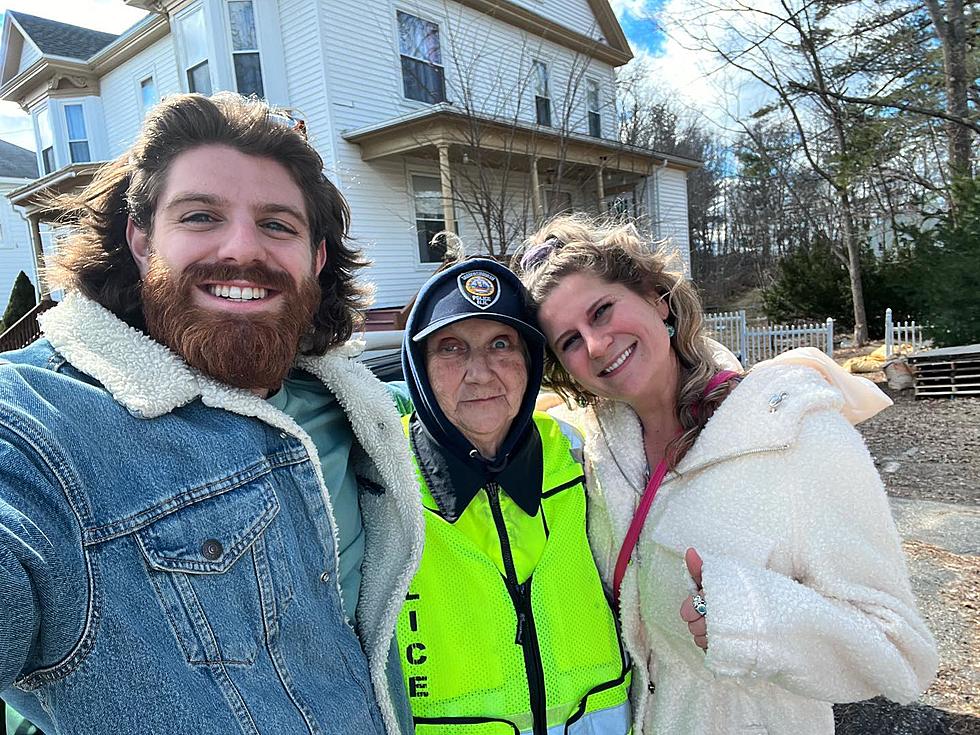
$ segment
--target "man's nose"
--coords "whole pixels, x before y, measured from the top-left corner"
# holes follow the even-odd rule
[[[221,243],[218,254],[219,259],[243,264],[264,261],[266,257],[266,252],[262,242],[262,233],[253,221],[234,223],[226,229],[227,238]]]

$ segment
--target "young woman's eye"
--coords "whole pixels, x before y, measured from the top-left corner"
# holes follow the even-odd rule
[[[608,303],[605,303],[599,306],[595,311],[593,316],[596,320],[608,313],[612,306],[612,302]]]
[[[570,336],[561,343],[560,348],[561,352],[566,352],[577,344],[579,339],[579,335],[575,334]]]

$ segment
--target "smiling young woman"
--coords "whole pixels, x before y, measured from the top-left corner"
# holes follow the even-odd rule
[[[749,733],[830,735],[834,730],[831,702],[855,701],[881,694],[900,701],[912,699],[927,687],[937,666],[935,643],[915,608],[898,535],[874,463],[852,423],[869,416],[891,403],[872,384],[845,373],[828,357],[808,347],[754,367],[748,375],[726,370],[718,346],[703,336],[701,307],[693,286],[657,247],[643,239],[633,226],[595,223],[579,215],[555,218],[531,237],[517,267],[536,305],[548,348],[543,384],[582,406],[589,497],[589,538],[600,572],[618,600],[621,626],[638,681],[631,689],[635,735],[668,735]]]

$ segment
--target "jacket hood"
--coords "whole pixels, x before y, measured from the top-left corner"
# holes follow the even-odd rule
[[[485,257],[466,260],[432,276],[423,286],[407,319],[402,348],[403,371],[418,419],[427,433],[440,448],[483,474],[495,475],[504,469],[527,433],[533,429],[531,420],[543,371],[545,338],[538,328],[526,291],[516,275],[502,264]],[[495,458],[483,458],[473,445],[449,420],[438,404],[427,375],[425,353],[426,337],[444,326],[469,318],[481,318],[502,322],[516,329],[521,336],[527,349],[528,375],[527,384],[520,408]]]

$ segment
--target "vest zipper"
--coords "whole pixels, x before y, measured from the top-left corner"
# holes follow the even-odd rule
[[[522,647],[528,683],[534,735],[547,735],[547,714],[543,668],[531,603],[531,576],[522,584],[518,583],[511,547],[500,505],[499,493],[500,489],[496,482],[489,482],[486,487],[491,512],[500,542],[502,558],[505,570],[505,583],[514,605],[517,622],[515,644]]]

